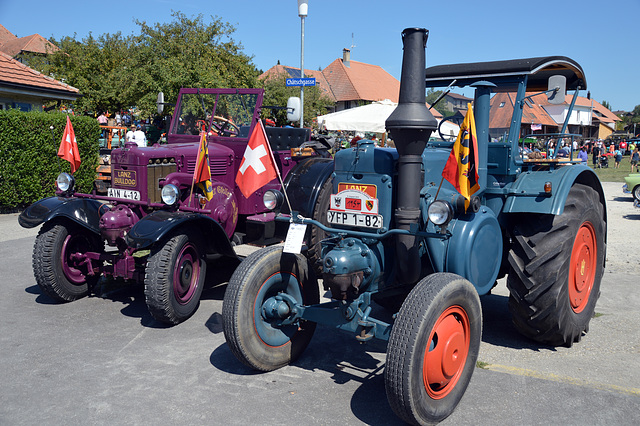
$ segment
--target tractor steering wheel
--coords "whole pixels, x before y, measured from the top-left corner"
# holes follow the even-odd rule
[[[456,117],[454,116],[449,116],[443,118],[438,125],[438,126],[437,130],[439,135],[442,140],[446,141],[448,140],[444,135],[442,132],[442,128],[443,124],[447,121],[454,121],[452,120]]]
[[[240,128],[234,123],[229,119],[219,116],[214,116],[212,121],[212,125],[213,129],[219,136],[236,137],[240,134]],[[226,128],[231,127],[228,129]]]

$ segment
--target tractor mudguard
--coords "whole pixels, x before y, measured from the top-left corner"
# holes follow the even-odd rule
[[[483,205],[477,213],[464,214],[450,222],[447,228],[450,237],[445,239],[429,238],[425,240],[432,266],[436,272],[448,272],[458,274],[471,282],[480,296],[489,292],[493,286],[499,274],[501,264],[495,259],[501,259],[503,252],[503,235],[497,217],[490,208]],[[433,232],[437,231],[433,225],[429,224],[428,231]]]
[[[50,197],[35,202],[22,212],[18,218],[19,224],[25,228],[32,228],[59,217],[63,217],[79,224],[97,234],[100,234],[99,221],[101,214],[109,208],[103,204],[96,200],[85,198]],[[105,210],[101,213],[101,209]]]
[[[189,224],[195,228],[199,229],[208,245],[210,251],[230,257],[237,258],[234,250],[223,228],[219,223],[207,216],[201,214],[186,212],[173,212],[161,210],[152,213],[142,218],[134,225],[126,236],[125,241],[127,245],[136,249],[144,249],[150,247],[176,228]]]
[[[334,170],[334,163],[332,158],[311,157],[301,162],[289,172],[284,182],[284,187],[287,191],[288,197],[292,205],[292,209],[305,217],[312,217],[314,209],[320,190],[325,182],[329,179]],[[283,213],[289,213],[286,202],[283,208]]]
[[[511,187],[503,208],[503,213],[534,213],[559,215],[563,213],[565,202],[570,190],[574,183],[582,183],[595,189],[604,203],[604,193],[600,182],[594,171],[586,166],[575,164],[574,165],[561,167],[548,171],[522,172]],[[552,191],[550,196],[544,193],[544,182],[551,182]]]

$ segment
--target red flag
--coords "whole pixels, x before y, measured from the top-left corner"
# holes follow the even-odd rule
[[[469,103],[468,109],[458,135],[446,164],[442,172],[443,177],[453,185],[459,193],[466,198],[465,205],[465,212],[469,205],[471,195],[480,190],[478,173],[477,142],[477,135],[472,107]]]
[[[211,175],[208,152],[208,145],[205,132],[201,132],[201,136],[198,155],[194,172],[194,177],[193,182],[199,184],[203,190],[207,199],[211,201],[213,194],[211,179]]]
[[[76,138],[69,116],[67,116],[67,120],[61,143],[57,155],[61,158],[71,163],[71,173],[73,173],[80,168],[81,161]]]
[[[239,168],[236,178],[236,182],[243,195],[247,198],[254,192],[265,185],[278,176],[277,168],[266,135],[262,122],[259,120],[249,141]]]

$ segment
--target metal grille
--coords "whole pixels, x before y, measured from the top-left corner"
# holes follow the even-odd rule
[[[147,166],[147,188],[149,201],[153,203],[159,203],[162,201],[161,196],[161,189],[159,186],[159,180],[165,177],[172,172],[176,172],[177,168],[176,163],[171,164],[155,164]]]
[[[227,171],[227,158],[210,158],[210,167],[212,175],[226,175]],[[193,173],[195,169],[196,160],[187,160],[187,173]]]

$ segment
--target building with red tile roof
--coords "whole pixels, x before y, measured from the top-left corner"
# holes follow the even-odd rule
[[[81,96],[78,89],[35,71],[4,53],[0,52],[0,109],[11,108],[18,108],[26,111],[35,110],[42,110],[42,106],[45,102],[65,100],[70,101],[74,100]]]
[[[388,99],[394,102],[398,102],[399,89],[400,85],[399,81],[379,66],[350,60],[350,50],[344,49],[342,58],[338,58],[321,71],[304,70],[305,77],[315,77],[317,86],[322,90],[324,94],[334,101],[335,105],[334,112],[373,102]],[[271,78],[275,75],[285,74],[291,78],[300,78],[300,68],[276,65],[259,76],[260,79]]]
[[[46,55],[60,50],[59,48],[39,34],[35,34],[28,36],[19,38],[6,29],[4,26],[0,25],[0,52],[3,52],[14,58],[23,53],[32,53]]]
[[[548,102],[546,94],[536,94],[530,93],[523,106],[521,136],[528,134],[536,134],[559,133],[566,118],[573,95],[568,93],[563,104],[555,105]],[[621,119],[596,101],[578,96],[572,113],[569,119],[567,132],[574,134],[581,134],[584,138],[595,139],[604,139],[615,130],[615,123]],[[490,125],[490,138],[497,139],[508,133],[514,107],[515,93],[495,93],[491,100]]]

